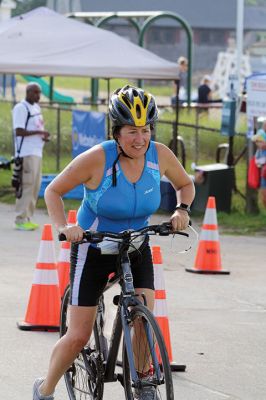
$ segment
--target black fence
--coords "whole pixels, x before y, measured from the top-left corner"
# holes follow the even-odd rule
[[[159,106],[160,118],[156,126],[154,139],[164,143],[174,151],[186,169],[191,170],[191,165],[198,165],[204,163],[223,162],[228,163],[228,156],[231,164],[239,161],[242,157],[244,153],[246,142],[245,133],[237,133],[233,140],[227,137],[221,136],[219,126],[221,119],[221,104],[211,105],[207,106],[195,105],[189,108],[183,105],[179,108],[177,124],[175,110],[170,106]],[[81,103],[62,105],[46,103],[40,103],[44,117],[45,127],[51,134],[51,141],[45,146],[44,155],[44,163],[46,155],[55,155],[54,162],[50,169],[57,172],[62,169],[66,162],[71,159],[72,149],[72,111],[75,109],[104,111],[107,115],[107,105],[103,102],[100,104],[92,105]],[[0,101],[0,155],[8,157],[13,155],[12,114],[13,103],[9,101]],[[109,120],[106,116],[106,138],[109,138],[110,126]]]

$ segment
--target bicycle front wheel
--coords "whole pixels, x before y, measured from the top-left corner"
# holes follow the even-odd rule
[[[132,400],[136,398],[144,398],[147,392],[152,393],[154,400],[174,400],[174,395],[172,377],[167,351],[161,331],[152,313],[144,305],[140,305],[133,308],[130,313],[130,320],[129,324],[131,343],[130,343],[133,353],[133,368],[137,373],[139,379],[136,385],[132,378],[132,366],[130,367],[129,357],[130,351],[127,350],[125,340],[123,344],[123,375],[125,395],[127,400]]]
[[[104,387],[103,376],[104,372],[101,353],[99,347],[99,337],[96,324],[95,323],[92,336],[86,347],[79,353],[69,369],[65,372],[64,376],[68,395],[70,400],[102,400]],[[61,306],[60,337],[64,336],[67,332],[69,316],[68,313],[68,309],[70,293],[70,289],[67,288],[64,295]]]

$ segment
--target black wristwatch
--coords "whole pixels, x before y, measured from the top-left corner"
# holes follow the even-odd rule
[[[179,203],[175,208],[175,210],[179,210],[180,209],[186,211],[188,211],[186,212],[190,215],[191,212],[190,207],[190,206],[184,203]]]

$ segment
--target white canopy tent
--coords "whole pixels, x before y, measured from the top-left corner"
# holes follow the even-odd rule
[[[160,79],[165,80],[176,79],[178,75],[177,65],[162,58],[132,43],[109,31],[103,30],[75,20],[69,19],[47,8],[40,7],[30,12],[14,18],[0,24],[0,73],[16,73],[32,75],[61,76],[83,76],[97,78]]]

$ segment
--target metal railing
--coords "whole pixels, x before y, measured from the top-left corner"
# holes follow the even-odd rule
[[[179,111],[179,118],[177,127],[172,113],[173,120],[161,118],[157,125],[155,140],[156,139],[163,142],[174,151],[174,136],[177,131],[177,144],[176,154],[180,159],[184,167],[188,158],[196,164],[202,159],[207,159],[220,160],[222,149],[227,149],[228,155],[230,143],[225,143],[226,138],[221,137],[220,130],[202,123],[201,118],[202,113],[212,109],[221,109],[221,105],[212,105],[210,102],[209,106],[194,104],[188,109],[185,105],[181,105]],[[72,142],[71,144],[72,125],[71,112],[76,109],[80,109],[89,111],[97,109],[100,111],[107,112],[107,103],[101,100],[100,104],[78,103],[68,104],[48,103],[46,102],[40,103],[44,116],[45,128],[52,133],[52,141],[46,147],[49,154],[55,154],[56,160],[56,171],[61,171],[61,161],[62,155],[68,155],[71,159]],[[12,127],[11,111],[14,105],[12,101],[0,101],[0,108],[3,112],[0,113],[0,154],[13,154]],[[182,122],[182,110],[186,110],[190,115],[190,121],[194,113],[194,122]],[[209,133],[214,134],[216,139],[214,144],[203,136]],[[172,106],[160,106],[161,109],[167,109],[172,112]],[[236,141],[240,137],[244,137],[245,133],[238,133],[235,139]],[[106,118],[106,132],[108,129],[108,118]],[[201,140],[204,144],[200,146]],[[162,135],[159,131],[163,131]],[[106,138],[109,138],[107,133]],[[239,157],[236,157],[237,162]]]

